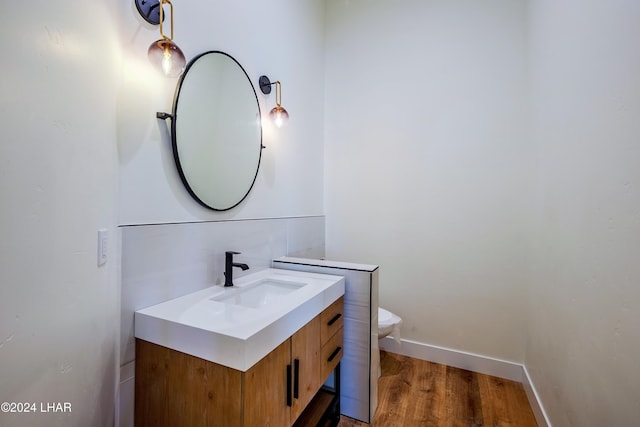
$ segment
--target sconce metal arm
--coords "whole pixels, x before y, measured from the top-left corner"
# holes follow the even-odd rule
[[[164,112],[157,112],[156,114],[156,118],[164,120],[171,119],[172,121],[174,117],[172,114]]]

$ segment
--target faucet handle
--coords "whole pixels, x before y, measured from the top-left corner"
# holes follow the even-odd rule
[[[241,252],[233,251],[226,251],[225,254],[228,255],[234,255],[241,254]]]

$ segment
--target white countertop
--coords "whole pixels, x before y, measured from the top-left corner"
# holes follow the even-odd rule
[[[321,259],[316,259],[292,257],[280,257],[273,260],[276,267],[278,263],[292,264],[314,266],[333,268],[346,270],[363,271],[372,272],[378,269],[378,265],[355,263]]]
[[[234,280],[234,287],[215,286],[137,311],[135,315],[135,337],[241,371],[246,371],[252,366],[344,294],[344,277],[269,268]],[[280,280],[304,283],[302,287],[280,299],[278,303],[256,308],[245,307],[212,300],[253,285],[264,279]]]

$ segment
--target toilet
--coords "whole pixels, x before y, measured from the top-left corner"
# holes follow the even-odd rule
[[[399,345],[400,342],[400,327],[402,323],[402,319],[393,313],[378,306],[378,340],[382,339],[392,334],[392,336]],[[381,371],[379,351],[374,352],[374,358],[376,359],[378,379],[381,375]]]
[[[393,313],[390,312],[383,308],[378,307],[378,339],[384,338],[393,332],[395,340],[399,340],[399,333],[400,327],[402,323],[402,319]]]

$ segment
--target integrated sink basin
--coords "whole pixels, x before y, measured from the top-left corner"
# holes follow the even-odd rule
[[[246,371],[285,340],[344,294],[344,277],[338,276],[269,268],[234,279],[234,287],[214,286],[140,310],[135,312],[135,337],[241,371]]]
[[[235,286],[228,288],[228,291],[220,295],[210,298],[211,300],[244,307],[255,308],[265,307],[274,304],[278,304],[286,296],[294,292],[299,290],[306,285],[306,283],[293,281],[269,279],[264,279],[252,284],[242,287]]]

